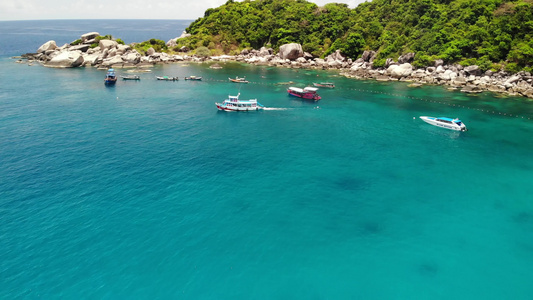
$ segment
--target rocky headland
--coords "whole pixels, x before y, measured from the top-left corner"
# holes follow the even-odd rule
[[[354,61],[343,56],[339,50],[323,59],[314,57],[308,53],[304,52],[301,45],[296,43],[281,45],[278,53],[274,53],[273,49],[263,47],[259,50],[251,49],[242,50],[239,55],[228,55],[205,57],[189,55],[189,49],[180,49],[183,54],[169,54],[162,52],[156,52],[153,48],[149,48],[144,56],[130,46],[120,44],[116,41],[105,39],[99,40],[97,46],[95,38],[100,35],[96,31],[82,35],[80,41],[74,45],[68,44],[58,47],[54,41],[49,41],[43,44],[36,52],[22,55],[19,62],[23,59],[41,62],[45,67],[68,68],[76,67],[123,68],[149,67],[157,64],[161,64],[186,61],[193,62],[214,61],[218,62],[233,61],[259,65],[277,66],[293,68],[330,69],[339,70],[340,74],[347,77],[361,79],[374,79],[380,81],[403,81],[417,84],[433,84],[449,86],[467,93],[475,93],[486,91],[533,98],[533,76],[527,72],[521,72],[513,74],[502,71],[496,72],[488,71],[484,72],[477,66],[445,65],[442,60],[436,60],[434,66],[422,68],[416,68],[411,64],[416,53],[408,53],[399,57],[396,61],[388,58],[384,67],[374,68],[373,63],[376,55],[376,51],[365,51],[360,58]],[[170,46],[176,45],[176,40],[188,35],[184,33],[179,37],[169,40],[166,44]]]

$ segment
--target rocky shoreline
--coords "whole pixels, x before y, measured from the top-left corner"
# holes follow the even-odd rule
[[[338,50],[324,59],[316,58],[309,54],[304,52],[300,44],[286,44],[281,46],[278,53],[274,54],[273,49],[263,47],[259,50],[244,50],[238,55],[228,55],[205,57],[200,57],[192,55],[173,55],[157,52],[152,48],[148,49],[146,55],[142,55],[129,45],[122,45],[113,40],[102,39],[98,41],[98,46],[91,48],[96,42],[97,32],[90,32],[81,36],[80,42],[75,45],[68,44],[58,47],[54,41],[49,41],[42,45],[36,52],[22,55],[18,61],[22,63],[24,59],[30,62],[37,61],[48,67],[66,68],[79,67],[118,68],[129,68],[150,67],[156,64],[161,64],[186,61],[193,62],[204,62],[208,61],[219,62],[233,61],[259,65],[277,66],[293,68],[324,69],[332,69],[339,70],[340,74],[347,77],[361,79],[374,79],[380,81],[399,81],[412,82],[416,85],[425,84],[445,85],[469,93],[488,91],[516,96],[523,96],[533,99],[533,76],[527,72],[512,74],[503,71],[495,72],[490,71],[482,72],[478,66],[444,65],[442,60],[436,61],[434,66],[423,68],[414,68],[411,63],[414,59],[415,53],[409,53],[399,57],[397,61],[388,58],[384,68],[373,68],[373,61],[376,55],[375,51],[365,51],[360,59],[354,60],[344,58]],[[178,37],[167,42],[169,46],[174,45]],[[185,32],[182,37],[186,36]]]

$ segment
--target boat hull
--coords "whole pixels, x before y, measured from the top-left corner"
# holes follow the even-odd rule
[[[179,80],[178,77],[161,77],[160,76],[156,77],[157,80],[166,81],[177,81]]]
[[[321,99],[321,97],[314,93],[299,93],[288,90],[288,93],[289,95],[305,99],[317,101]]]
[[[229,78],[228,77],[229,81],[237,83],[248,83],[249,81],[245,79],[240,78],[238,79]]]
[[[314,83],[312,84],[316,87],[329,88],[335,88],[335,85],[332,83]]]
[[[226,106],[220,103],[215,103],[217,107],[218,110],[225,111],[256,111],[261,110],[264,108],[262,107],[256,106],[258,107],[232,107]]]

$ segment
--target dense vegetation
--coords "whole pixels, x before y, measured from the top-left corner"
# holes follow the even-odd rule
[[[340,48],[344,55],[356,59],[365,49],[379,52],[375,65],[383,63],[385,58],[395,58],[408,52],[416,53],[414,64],[420,66],[429,65],[439,58],[448,63],[477,64],[483,69],[498,69],[503,65],[508,71],[530,70],[533,62],[533,0],[508,1],[504,0],[375,0],[361,4],[354,9],[350,9],[346,4],[331,3],[321,7],[304,0],[246,0],[239,2],[229,0],[224,5],[206,11],[204,17],[196,20],[186,30],[193,36],[178,40],[179,46],[186,46],[192,49],[207,47],[214,54],[226,53],[233,54],[244,48],[272,47],[276,50],[283,44],[293,42],[302,44],[304,50],[318,57],[323,57]]]
[[[164,52],[168,50],[168,48],[163,40],[155,39],[150,39],[150,40],[139,43],[133,45],[133,48],[139,52],[139,53],[146,54],[146,52],[149,48],[153,48],[156,52]]]

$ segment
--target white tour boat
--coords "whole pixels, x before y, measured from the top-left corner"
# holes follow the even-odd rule
[[[215,103],[218,109],[224,111],[249,111],[260,110],[264,108],[264,106],[257,102],[257,99],[243,100],[238,99],[240,93],[236,96],[228,96],[228,98],[221,103]]]
[[[467,131],[467,129],[465,125],[461,120],[444,117],[436,117],[420,116],[420,119],[432,125],[448,129],[459,131]]]

